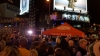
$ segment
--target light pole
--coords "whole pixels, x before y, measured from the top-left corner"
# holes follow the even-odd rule
[[[48,25],[49,28],[50,20],[50,0],[46,0],[48,3],[49,1],[49,19],[47,21],[49,22],[47,23]]]
[[[46,0],[48,3],[49,1],[49,16],[50,16],[50,0]],[[50,18],[50,17],[49,17],[49,18]]]

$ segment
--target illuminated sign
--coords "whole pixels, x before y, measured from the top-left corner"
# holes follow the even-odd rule
[[[74,20],[86,22],[90,22],[90,20],[88,16],[85,16],[73,14],[71,15],[72,14],[68,14],[64,13],[63,15],[62,13],[62,19],[67,20],[73,20],[74,22]]]
[[[67,20],[71,19],[71,15],[69,14],[62,14],[62,19],[66,19]]]
[[[68,26],[61,26],[56,28],[59,30],[70,30],[70,27]]]
[[[25,13],[29,12],[29,0],[20,0],[20,15],[24,14]]]
[[[56,10],[54,9],[59,10],[68,10],[69,11],[74,9],[75,12],[80,12],[80,9],[82,13],[87,13],[87,0],[54,0],[53,9]]]

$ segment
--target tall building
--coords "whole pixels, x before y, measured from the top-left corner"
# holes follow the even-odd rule
[[[19,9],[17,5],[15,7],[14,3],[16,2],[11,1],[13,2],[11,2],[7,0],[1,0],[0,3],[0,16],[1,20],[0,18],[0,23],[11,23],[15,21],[12,19],[16,18],[18,13],[19,13]]]
[[[13,0],[8,1],[10,0],[1,0],[0,3],[0,32],[11,32],[12,30],[12,26],[13,28],[16,24],[15,20],[13,19],[16,18],[18,13],[19,13],[19,9],[17,4],[14,2],[13,1]],[[12,2],[11,3],[11,1],[12,1]],[[14,5],[15,4],[17,5]]]
[[[17,3],[20,3],[20,0],[1,0],[0,3],[0,4],[3,3],[8,3],[17,7],[19,7],[21,5]]]
[[[39,26],[37,26],[39,22],[39,16],[38,12],[39,10],[37,4],[36,6],[35,0],[30,0],[29,7],[29,23],[31,27],[39,28],[37,27]]]
[[[35,25],[34,26],[35,15],[35,11],[34,0],[30,0],[29,5],[29,26],[33,27],[32,26],[34,27]]]
[[[1,4],[0,5],[0,9],[1,17],[6,18],[13,18],[17,17],[17,15],[19,12],[19,8],[8,3],[3,3]]]
[[[15,18],[19,12],[19,8],[17,7],[19,7],[17,3],[15,3],[20,1],[18,0],[19,1],[9,0],[1,0],[0,3],[0,9],[1,17],[6,18]]]

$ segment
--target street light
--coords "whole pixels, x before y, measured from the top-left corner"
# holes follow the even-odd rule
[[[49,1],[49,19],[47,21],[49,22],[47,23],[49,26],[50,22],[50,0],[46,0],[48,3]]]
[[[50,0],[46,0],[48,3],[49,1],[49,17],[50,15]]]
[[[34,32],[32,30],[28,30],[27,34],[28,33],[30,35]]]
[[[46,0],[49,1],[51,0]]]

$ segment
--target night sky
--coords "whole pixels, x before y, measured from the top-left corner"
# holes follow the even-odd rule
[[[90,17],[91,23],[96,23],[100,24],[100,2],[99,4],[100,0],[88,0],[88,9]],[[48,11],[48,7],[49,3],[47,2],[45,1],[47,0],[34,0],[37,2],[35,2],[38,7],[40,10],[41,11]],[[13,4],[18,7],[19,7],[20,3],[19,2],[21,1],[17,0],[13,0],[14,3]],[[1,1],[0,0],[0,2],[1,2]]]
[[[91,0],[93,1],[89,0],[88,3],[88,8],[89,14],[91,18],[89,19],[91,19],[91,23],[94,23],[92,22],[100,24],[100,2],[99,4],[100,0]]]

